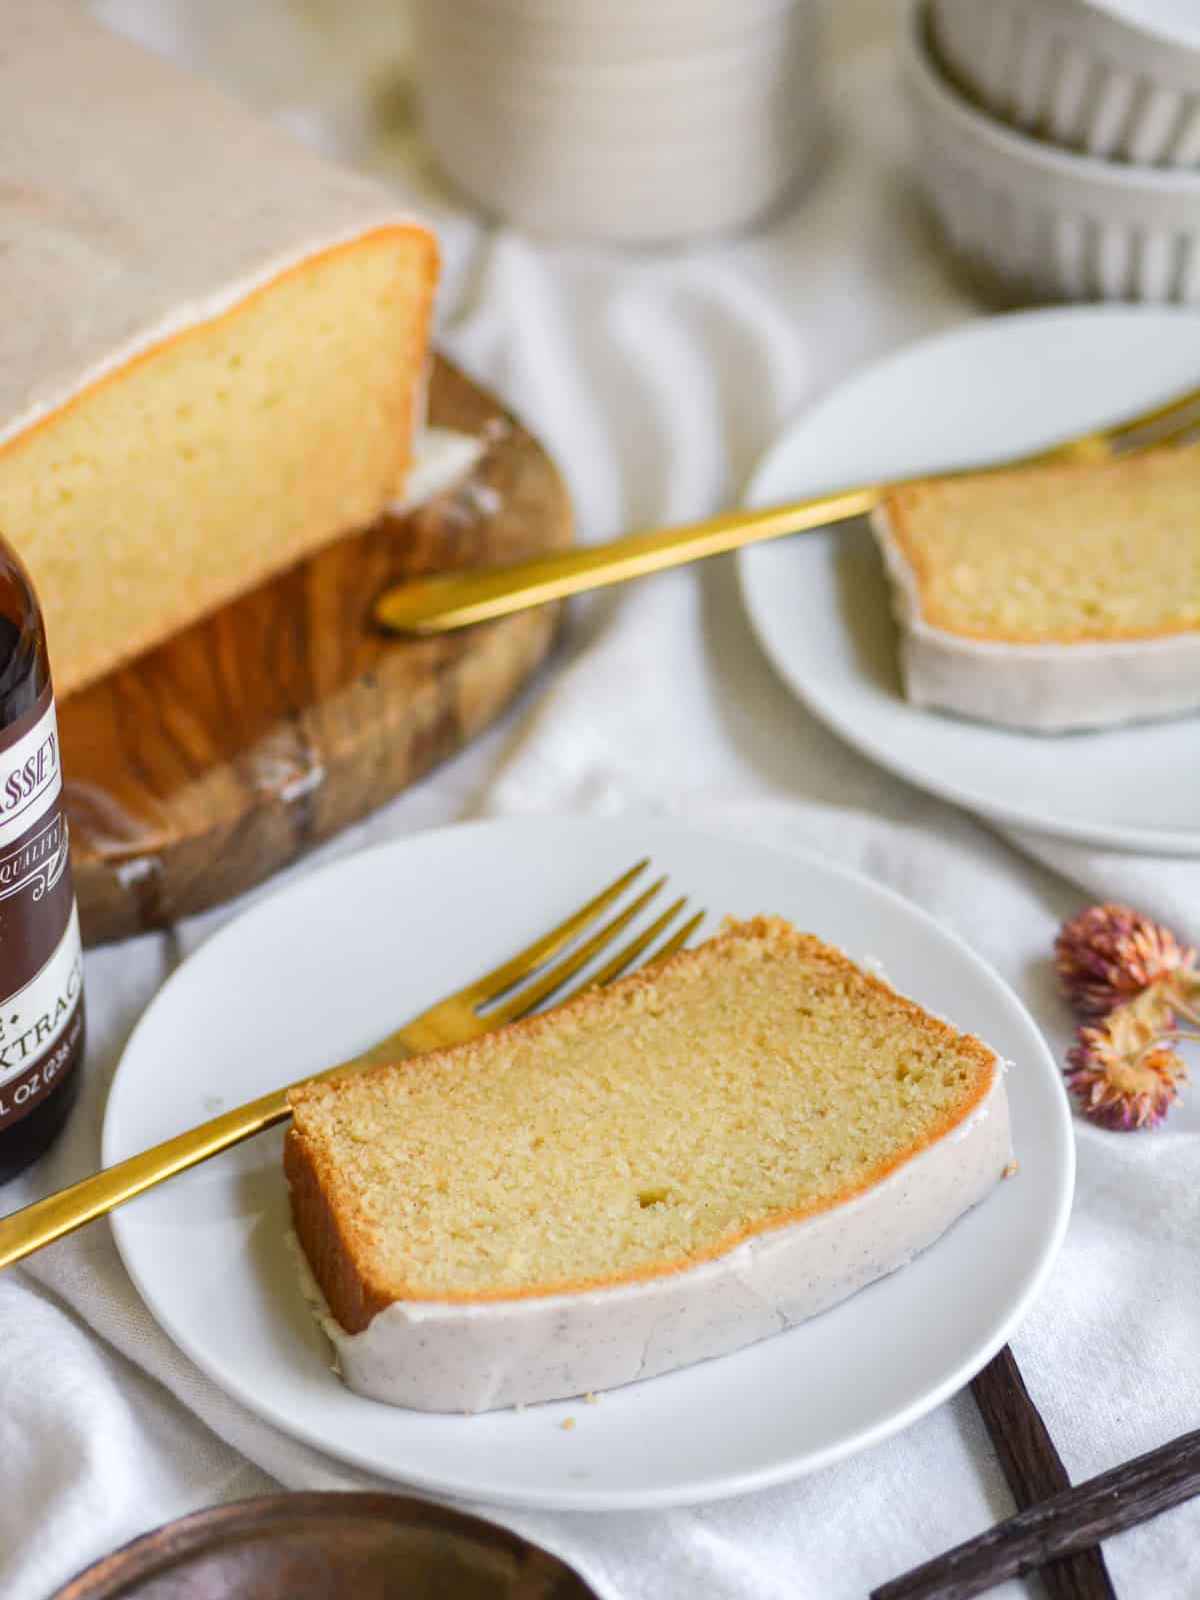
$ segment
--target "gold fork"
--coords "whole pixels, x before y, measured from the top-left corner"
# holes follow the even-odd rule
[[[497,968],[442,999],[359,1056],[300,1081],[315,1082],[473,1038],[526,1015],[566,985],[617,938],[665,886],[666,877],[658,879],[553,966],[542,970],[622,896],[649,865],[648,859],[638,863],[559,924]],[[223,1114],[0,1219],[0,1270],[168,1179],[289,1118],[288,1085]],[[632,966],[685,910],[685,897],[676,900],[650,925],[611,955],[600,969],[581,979],[568,994],[610,982]],[[681,948],[704,920],[704,911],[691,916],[648,960],[659,960]]]
[[[445,632],[764,541],[821,528],[870,513],[888,492],[911,479],[870,484],[772,508],[730,512],[683,526],[628,535],[602,545],[569,550],[504,566],[439,574],[390,588],[375,601],[376,621],[390,631],[427,635]],[[1200,426],[1200,387],[1103,429],[1072,437],[1040,451],[1012,460],[938,474],[942,478],[956,478],[972,471],[1006,471],[1030,465],[1104,460],[1175,442]]]

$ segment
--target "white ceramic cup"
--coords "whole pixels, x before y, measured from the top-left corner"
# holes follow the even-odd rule
[[[773,208],[806,170],[817,146],[821,124],[821,0],[579,0],[413,0],[416,71],[425,133],[436,159],[455,185],[483,210],[540,232],[593,239],[648,243],[682,240],[746,226]]]

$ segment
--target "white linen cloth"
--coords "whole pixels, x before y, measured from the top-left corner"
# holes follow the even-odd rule
[[[435,203],[450,258],[441,344],[520,409],[565,466],[586,538],[704,512],[733,499],[758,454],[797,409],[868,358],[972,314],[926,235],[907,186],[905,125],[893,79],[893,11],[884,1],[841,8],[833,67],[837,125],[825,173],[795,206],[754,237],[676,253],[631,256],[548,245],[484,227],[430,194],[405,123],[389,128],[395,96],[382,91],[399,50],[394,3],[240,7],[238,0],[109,0],[100,10],[158,46],[204,66],[269,111]],[[728,562],[670,574],[583,607],[553,667],[495,731],[380,814],[327,847],[322,858],[459,817],[518,812],[643,810],[732,828],[787,847],[814,847],[919,901],[991,961],[1026,1000],[1060,1053],[1070,1030],[1047,960],[1057,922],[1089,899],[1125,896],[1200,937],[1200,861],[1151,861],[1001,834],[873,768],[811,719],[771,673],[744,618]],[[85,1562],[172,1516],[271,1488],[355,1488],[369,1480],[268,1428],[209,1383],[160,1332],[128,1281],[103,1222],[0,1276],[0,1592],[9,1600],[39,1600]],[[601,1516],[480,1509],[562,1553],[610,1600],[847,1600],[1006,1515],[1012,1505],[973,1402],[962,1394],[895,1439],[794,1485],[697,1509]],[[1078,1122],[1079,1180],[1075,1212],[1059,1264],[1013,1346],[1071,1473],[1079,1480],[1200,1421],[1200,1114],[1189,1104],[1157,1135],[1115,1136]],[[128,1032],[171,968],[239,908],[230,906],[167,933],[92,952],[86,974],[91,1042],[85,1094],[65,1138],[39,1167],[0,1195],[6,1211],[95,1169],[106,1092]],[[1111,1541],[1107,1552],[1119,1593],[1177,1600],[1200,1595],[1200,1502]]]

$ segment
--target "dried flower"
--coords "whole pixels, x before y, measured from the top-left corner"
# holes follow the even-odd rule
[[[1118,1007],[1099,1024],[1081,1026],[1064,1075],[1083,1115],[1110,1129],[1125,1131],[1155,1127],[1165,1118],[1188,1074],[1184,1063],[1170,1046],[1179,1040],[1158,985]]]
[[[1087,1018],[1101,1018],[1155,984],[1168,980],[1174,1001],[1200,998],[1200,976],[1195,949],[1181,946],[1170,930],[1126,906],[1111,903],[1090,907],[1061,927],[1055,943],[1056,966],[1064,993],[1078,1014]]]

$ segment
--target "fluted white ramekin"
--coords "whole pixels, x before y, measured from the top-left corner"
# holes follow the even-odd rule
[[[917,175],[954,253],[988,283],[1015,300],[1118,300],[1200,304],[1200,173],[1123,165],[1064,151],[1010,128],[973,104],[948,81],[929,49],[927,0],[911,0],[903,41],[904,72],[913,114]]]
[[[931,35],[935,54],[953,78],[980,104],[1008,123],[1057,144],[1106,159],[1149,165],[1200,168],[1200,0],[1034,0],[931,0]]]

